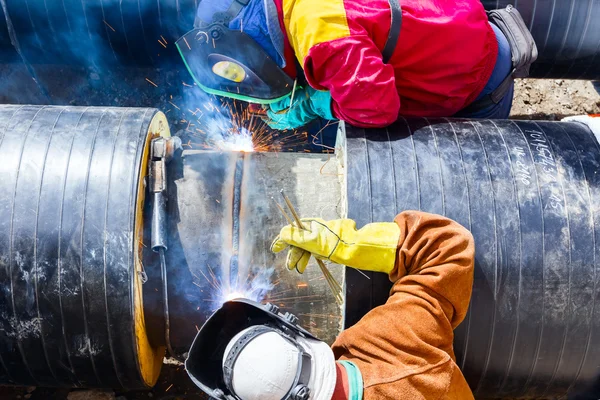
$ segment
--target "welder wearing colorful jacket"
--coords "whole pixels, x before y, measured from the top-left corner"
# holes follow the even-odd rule
[[[390,2],[385,0],[202,0],[197,11],[195,29],[178,42],[178,47],[190,71],[200,86],[211,93],[269,105],[270,126],[281,129],[299,127],[318,117],[330,120],[340,119],[360,127],[381,127],[389,125],[400,116],[447,117],[458,114],[463,117],[504,118],[508,116],[513,98],[512,85],[501,102],[482,109],[459,113],[476,100],[493,92],[512,71],[511,54],[507,39],[488,19],[480,0],[400,0],[401,24],[399,36],[390,35],[392,15]],[[383,52],[388,39],[397,40],[389,60],[384,62]],[[235,40],[231,31],[236,31],[251,40]],[[274,92],[266,94],[261,85],[270,86]],[[302,77],[294,91],[294,77]],[[265,62],[258,56],[259,52],[269,59]],[[220,21],[222,29],[213,33]],[[215,63],[226,67],[215,69]],[[286,76],[278,76],[282,69]]]
[[[460,400],[474,398],[456,362],[453,346],[453,330],[464,320],[472,291],[474,260],[474,242],[471,233],[456,222],[440,216],[417,211],[404,211],[391,223],[373,223],[357,229],[353,220],[338,220],[304,219],[305,230],[292,226],[285,226],[272,244],[272,251],[278,252],[288,249],[287,268],[303,272],[311,255],[322,259],[364,270],[386,273],[394,284],[386,303],[373,309],[356,324],[341,333],[331,348],[295,324],[295,319],[280,314],[265,306],[252,307],[242,302],[229,302],[213,315],[201,329],[190,350],[186,368],[190,376],[199,387],[214,398],[250,400],[413,399],[433,399]]]

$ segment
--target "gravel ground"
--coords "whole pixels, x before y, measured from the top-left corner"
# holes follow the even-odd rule
[[[519,119],[559,120],[565,116],[600,113],[600,81],[594,82],[588,81],[527,79],[516,81],[515,96],[510,118]]]
[[[544,80],[529,79],[517,81],[515,89],[515,96],[511,118],[518,119],[559,120],[565,116],[596,113],[600,113],[600,82],[561,80]],[[71,391],[67,389],[48,389],[31,387],[25,388],[0,387],[0,399],[49,400],[127,400],[156,399],[160,400],[175,399],[195,400],[204,398],[192,385],[181,366],[171,365],[165,365],[156,387],[152,391],[137,393],[116,393],[112,391],[85,390]]]

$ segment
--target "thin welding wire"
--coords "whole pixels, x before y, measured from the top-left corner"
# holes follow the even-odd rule
[[[332,275],[325,265],[322,260],[316,258],[317,263],[319,266],[323,274],[325,275],[334,296],[339,305],[343,305],[343,301],[342,288]],[[283,189],[280,192],[282,196],[300,229],[305,229],[304,225],[302,224],[301,220],[291,202],[285,193]]]
[[[283,215],[290,225],[294,224],[293,223],[293,222],[287,214],[281,205],[272,197],[271,198],[276,205],[279,209]]]
[[[330,272],[324,265],[322,261],[317,259],[317,262],[321,268],[321,270],[335,297],[337,302],[341,305],[343,302],[342,289]],[[273,198],[272,199],[286,219],[291,226],[293,223],[281,205]],[[295,213],[295,210],[291,206],[292,213]],[[301,221],[298,218],[298,224],[302,225]],[[291,202],[286,202],[286,204],[291,205]],[[303,227],[300,229],[304,229]]]
[[[290,104],[290,109],[292,106],[294,97],[297,84],[297,79],[295,79],[294,82],[291,95]]]
[[[275,203],[288,221],[291,226],[292,222],[281,206],[272,198]],[[362,271],[356,268],[352,267],[351,268],[355,270],[365,277],[366,278],[370,280],[370,277],[367,275]],[[338,287],[341,293],[343,290],[335,279],[333,279],[333,281]],[[332,278],[334,277],[330,275],[328,275]],[[329,272],[328,268],[327,270],[326,268],[327,272]],[[325,275],[325,276],[327,280],[327,275]]]

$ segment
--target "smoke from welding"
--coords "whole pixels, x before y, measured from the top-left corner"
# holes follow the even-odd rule
[[[232,125],[228,109],[222,107],[221,102],[195,86],[174,45],[175,41],[192,26],[198,1],[192,0],[145,0],[135,1],[103,0],[99,2],[83,2],[79,0],[45,1],[0,0],[0,102],[11,104],[50,104],[57,105],[155,107],[167,113],[172,131],[186,133],[196,148],[212,148],[250,151],[251,136]]]

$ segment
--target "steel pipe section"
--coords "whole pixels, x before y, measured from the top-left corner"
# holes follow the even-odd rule
[[[152,345],[147,337],[142,295],[143,210],[147,154],[151,137],[170,134],[165,116],[154,109],[53,107],[0,105],[0,242],[0,383],[16,385],[106,387],[137,389],[150,387],[156,383],[165,348]]]
[[[476,245],[476,267],[472,299],[468,316],[455,332],[455,350],[458,363],[477,398],[552,398],[597,389],[592,398],[598,398],[600,381],[600,211],[600,146],[596,137],[584,124],[576,123],[517,121],[459,121],[418,119],[409,121],[401,120],[387,129],[368,130],[346,127],[347,140],[340,136],[339,144],[347,175],[348,216],[357,220],[359,226],[374,221],[390,221],[401,210],[415,209],[445,215],[459,222],[473,233]],[[390,288],[387,276],[372,273],[369,281],[351,269],[347,271],[346,327],[350,326],[371,309],[385,302]]]
[[[531,76],[537,78],[600,79],[600,2],[593,0],[520,0],[515,1],[505,0],[481,0],[487,10],[498,8],[512,4],[520,11],[534,38],[538,47],[539,57],[532,67]]]
[[[184,357],[197,329],[225,299],[240,296],[271,302],[298,315],[305,327],[329,343],[344,329],[386,300],[390,284],[386,275],[369,273],[368,278],[351,269],[331,265],[335,278],[346,287],[346,305],[338,306],[318,268],[312,264],[302,276],[284,269],[284,255],[273,255],[268,247],[285,221],[275,203],[283,188],[302,215],[329,219],[349,216],[362,225],[372,221],[389,221],[401,210],[418,209],[448,216],[472,230],[476,243],[476,268],[472,302],[466,320],[455,332],[457,362],[478,398],[549,398],[585,392],[600,382],[600,276],[598,246],[600,228],[600,145],[591,131],[582,124],[526,121],[402,120],[387,129],[369,131],[342,125],[334,159],[325,154],[216,152],[186,149],[176,155],[167,168],[167,210],[166,293],[157,255],[150,249],[152,201],[146,201],[148,160],[151,138],[169,133],[164,115],[153,109],[0,106],[0,374],[0,383],[45,386],[94,386],[133,389],[152,386],[159,372],[167,337],[176,357]],[[170,335],[166,335],[165,305]],[[142,284],[143,271],[149,278]]]
[[[153,203],[147,192],[151,184],[148,166],[153,137],[170,135],[165,115],[152,108],[91,108],[43,106],[0,106],[0,301],[0,384],[70,387],[98,387],[136,389],[151,387],[158,377],[168,339],[175,357],[183,359],[199,327],[226,299],[241,296],[270,302],[299,316],[303,324],[330,343],[341,330],[343,307],[337,305],[316,265],[302,275],[283,269],[284,256],[275,256],[267,249],[285,221],[272,197],[281,203],[280,192],[283,188],[302,215],[338,219],[342,214],[340,185],[335,163],[324,154],[266,153],[244,153],[179,150],[167,167],[167,206],[166,279],[161,276],[160,260],[150,245]],[[343,286],[345,268],[332,265],[332,273]]]
[[[302,217],[340,218],[344,210],[336,162],[324,154],[288,153],[247,153],[186,150],[180,159],[172,162],[169,169],[169,214],[168,287],[172,346],[177,354],[185,354],[202,323],[230,296],[241,296],[273,304],[298,316],[301,324],[324,340],[332,343],[343,325],[343,308],[338,305],[316,263],[312,260],[305,273],[301,275],[284,267],[285,255],[274,255],[269,250],[272,241],[286,222],[275,202],[285,206],[280,191],[284,190]],[[339,283],[343,285],[345,268],[331,264],[331,272]]]

